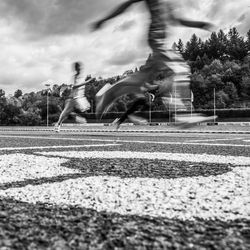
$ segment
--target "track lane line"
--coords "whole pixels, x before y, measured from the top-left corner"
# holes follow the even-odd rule
[[[188,145],[205,146],[232,147],[250,147],[250,145],[236,144],[229,144],[223,143],[225,144],[215,143],[203,143],[183,142],[161,142],[157,141],[137,140],[131,140],[111,139],[95,139],[87,138],[89,139],[79,138],[63,138],[47,137],[43,137],[25,136],[18,136],[18,138],[34,139],[53,140],[58,140],[77,141],[83,141],[102,142],[122,143],[140,143],[145,144],[143,143],[152,144],[171,145]],[[17,136],[0,136],[0,138],[8,138],[10,137],[17,138]]]
[[[42,146],[26,147],[18,147],[14,148],[12,147],[0,148],[0,151],[13,151],[18,150],[37,149],[50,149],[65,148],[74,148],[91,147],[100,147],[115,146],[119,146],[123,144],[117,144],[111,143],[113,144],[101,144],[85,145],[76,145],[60,146]]]

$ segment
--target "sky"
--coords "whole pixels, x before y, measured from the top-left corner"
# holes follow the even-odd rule
[[[70,84],[72,76],[72,70],[71,66],[74,61],[82,61],[84,65],[84,75],[90,74],[94,77],[106,77],[118,75],[129,69],[134,69],[144,63],[150,51],[146,42],[149,17],[143,2],[140,2],[129,8],[126,12],[105,24],[100,31],[91,32],[90,27],[91,23],[110,13],[116,6],[126,0],[0,0],[0,45],[1,49],[0,58],[1,62],[0,73],[0,88],[8,94],[12,94],[19,88],[25,93],[44,89],[44,83],[59,84]],[[235,26],[241,35],[245,36],[250,26],[250,3],[246,0],[180,0],[176,8],[176,13],[184,18],[207,21],[212,22],[215,26],[214,32],[221,29],[227,32],[229,28]],[[174,27],[170,29],[169,46],[180,38],[184,41],[189,40],[192,34],[196,33],[200,37],[204,39],[210,36],[210,32],[178,27]]]

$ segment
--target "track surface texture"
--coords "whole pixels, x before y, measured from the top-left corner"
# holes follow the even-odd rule
[[[51,128],[0,128],[0,250],[19,249],[135,249],[250,249],[250,127],[204,126],[185,131],[154,126],[145,127],[135,126],[123,126],[119,132],[110,127],[101,127],[95,128],[86,126],[82,129],[65,127],[60,133],[53,132]]]

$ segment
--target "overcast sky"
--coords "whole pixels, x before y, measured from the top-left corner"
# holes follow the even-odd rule
[[[0,74],[0,88],[4,89],[7,94],[12,94],[15,90],[21,89],[24,93],[43,89],[43,83],[49,80],[56,84],[69,83],[72,74],[71,69],[72,62],[79,60],[84,62],[86,75],[107,77],[122,74],[125,70],[132,69],[143,64],[149,52],[146,40],[147,25],[149,21],[147,12],[143,3],[138,3],[129,9],[122,15],[106,24],[102,30],[90,33],[89,27],[90,23],[108,13],[119,3],[125,0],[0,0],[0,44],[1,50],[0,57],[1,61]],[[218,29],[223,29],[226,33],[230,27],[235,26],[244,37],[250,28],[250,3],[246,0],[183,0],[176,6],[178,14],[190,19],[212,21]],[[175,27],[171,31],[170,44],[180,38],[186,42],[194,32],[204,39],[211,34],[205,31]]]

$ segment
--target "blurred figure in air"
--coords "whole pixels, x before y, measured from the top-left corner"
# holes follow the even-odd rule
[[[167,0],[128,0],[122,4],[116,9],[104,18],[96,22],[92,25],[93,31],[101,28],[105,22],[119,15],[132,5],[139,2],[144,2],[150,14],[151,18],[148,34],[148,43],[152,51],[152,55],[147,61],[145,65],[141,67],[140,71],[128,76],[106,89],[106,91],[101,95],[97,95],[96,102],[96,110],[97,114],[101,115],[106,112],[113,102],[122,95],[130,93],[141,93],[141,87],[146,85],[144,83],[153,84],[157,84],[157,76],[163,72],[165,76],[165,81],[161,81],[161,85],[159,87],[159,92],[161,97],[165,97],[165,102],[170,91],[172,91],[174,82],[175,82],[174,78],[176,74],[175,70],[176,66],[171,66],[172,60],[166,49],[166,42],[168,26],[171,25],[180,25],[188,27],[198,28],[208,30],[212,28],[211,24],[207,22],[186,20],[175,15],[173,9],[172,4]],[[214,119],[214,117],[207,117],[196,114],[190,121],[190,117],[182,116],[181,123],[185,123],[185,118],[187,123],[193,124]],[[178,102],[183,105],[182,99],[180,95]],[[178,116],[174,118],[178,121]]]

